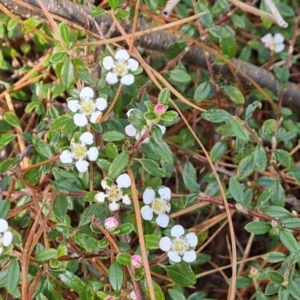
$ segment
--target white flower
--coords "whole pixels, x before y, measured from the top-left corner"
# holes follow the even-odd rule
[[[128,124],[130,125],[125,126],[125,133],[130,137],[134,137],[138,142],[146,133],[148,129],[149,132],[149,127],[148,127],[145,125],[143,129],[139,132],[132,124]],[[158,124],[157,125],[160,129],[163,135],[166,131],[166,127]],[[149,137],[148,137],[144,139],[142,143],[149,143]],[[129,118],[130,116],[130,114],[133,109],[131,109],[126,113]]]
[[[181,261],[181,259],[188,263],[192,262],[196,260],[196,255],[195,248],[198,242],[198,239],[195,233],[189,233],[184,236],[184,228],[180,225],[176,225],[172,227],[171,232],[172,239],[168,237],[164,237],[160,239],[159,246],[161,250],[167,252],[169,258],[172,262],[176,263]]]
[[[265,47],[276,53],[283,51],[285,47],[284,43],[284,38],[282,34],[278,33],[275,34],[273,38],[273,36],[270,32],[263,37],[262,36],[261,40],[265,45]]]
[[[73,119],[76,126],[82,127],[88,125],[88,118],[91,123],[96,123],[98,118],[107,107],[107,100],[103,98],[98,98],[94,101],[94,91],[89,87],[84,87],[79,94],[80,100],[72,100],[68,101],[68,107],[71,111],[75,113]],[[76,113],[79,109],[80,113]]]
[[[80,172],[84,172],[88,170],[89,163],[87,162],[86,158],[87,158],[91,161],[95,161],[98,157],[99,152],[97,148],[95,147],[91,147],[88,149],[86,145],[90,145],[93,144],[94,140],[92,133],[88,132],[86,132],[81,135],[79,139],[79,143],[72,141],[71,142],[70,146],[70,150],[65,150],[61,153],[60,158],[61,162],[64,163],[72,163],[74,159],[76,161],[75,165],[78,171]]]
[[[168,226],[170,217],[169,219],[168,213],[170,212],[171,206],[170,202],[171,196],[171,190],[167,187],[163,187],[157,190],[160,197],[156,197],[155,192],[152,188],[146,188],[143,194],[143,200],[146,205],[141,208],[141,214],[144,220],[152,220],[154,215],[156,215],[156,222],[160,227],[165,228]]]
[[[9,231],[8,230],[8,224],[6,220],[2,219],[0,219],[0,255],[1,255],[5,247],[9,246],[12,242],[13,238],[13,234]]]
[[[106,200],[104,199],[107,198],[110,203],[109,204],[109,209],[111,212],[119,210],[120,206],[119,202],[122,200],[122,203],[126,205],[130,205],[131,201],[128,195],[126,193],[124,196],[123,188],[127,188],[131,185],[131,181],[129,175],[124,173],[119,176],[116,180],[117,185],[113,184],[110,186],[108,185],[106,180],[104,178],[101,182],[102,187],[107,191],[105,192],[98,192],[95,196],[95,201],[102,203]]]
[[[123,49],[121,49],[115,53],[115,59],[114,59],[110,56],[106,56],[103,60],[102,64],[105,69],[110,72],[107,73],[106,78],[107,83],[112,84],[114,84],[118,82],[118,77],[121,77],[121,83],[125,85],[129,85],[133,84],[134,80],[134,76],[133,75],[128,73],[130,71],[128,70],[135,71],[139,68],[139,63],[134,59],[130,58],[130,57],[127,51]]]

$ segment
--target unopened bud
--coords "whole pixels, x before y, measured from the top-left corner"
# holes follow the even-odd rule
[[[118,226],[119,225],[117,219],[113,217],[111,217],[107,218],[104,222],[104,226],[106,230],[111,232],[115,230]]]
[[[139,255],[133,255],[131,258],[131,266],[136,269],[139,269],[142,265],[142,257]]]

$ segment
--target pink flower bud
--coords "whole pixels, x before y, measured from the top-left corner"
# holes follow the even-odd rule
[[[251,267],[250,270],[250,272],[249,272],[251,276],[256,276],[258,273],[258,269],[254,267]]]
[[[113,300],[117,299],[113,296],[109,296],[111,295],[107,296],[103,299],[106,300]]]
[[[133,255],[131,258],[131,265],[132,267],[137,269],[141,267],[142,265],[142,257],[139,255]]]
[[[104,226],[106,230],[111,232],[115,230],[118,226],[119,225],[117,219],[113,217],[111,217],[107,218],[104,222]]]
[[[136,291],[132,291],[130,294],[130,299],[133,300],[137,300],[137,296],[135,292]]]
[[[161,114],[165,113],[166,109],[166,107],[162,104],[156,104],[154,108],[154,112],[157,114]]]

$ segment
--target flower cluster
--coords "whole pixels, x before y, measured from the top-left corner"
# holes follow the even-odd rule
[[[194,261],[196,259],[196,255],[195,248],[198,242],[198,239],[195,233],[189,233],[185,235],[184,228],[180,225],[174,225],[171,230],[171,234],[172,238],[168,237],[162,237],[159,243],[160,249],[166,252],[171,262],[176,263],[180,262],[182,260],[189,263]]]
[[[89,87],[84,87],[80,92],[79,96],[80,100],[72,100],[68,101],[68,107],[71,111],[75,113],[73,118],[75,125],[80,126],[78,127],[83,127],[87,125],[89,120],[92,123],[96,123],[98,118],[102,115],[102,112],[106,109],[107,105],[107,100],[101,97],[94,100],[94,91]]]
[[[126,205],[130,205],[131,201],[128,195],[124,193],[123,188],[127,188],[131,185],[131,181],[129,176],[127,175],[129,174],[121,174],[116,180],[117,185],[113,184],[109,185],[106,179],[101,180],[101,184],[103,188],[107,192],[98,192],[95,196],[95,201],[100,203],[104,203],[105,199],[107,198],[109,202],[109,210],[112,212],[119,210],[120,206],[119,202],[122,200],[122,203]]]
[[[79,138],[79,142],[75,142],[74,140],[71,141],[70,146],[70,150],[65,150],[61,153],[60,158],[61,162],[67,164],[69,164],[76,160],[75,165],[76,167],[79,172],[86,172],[88,169],[89,164],[86,159],[88,158],[90,161],[94,161],[98,158],[99,152],[97,148],[96,147],[92,147],[88,148],[87,145],[92,145],[94,141],[94,138],[91,132],[84,132]]]
[[[130,85],[134,83],[134,76],[128,72],[131,71],[135,71],[139,68],[139,63],[134,59],[130,58],[130,57],[127,51],[123,49],[116,51],[114,58],[110,56],[107,56],[103,59],[102,64],[105,70],[109,71],[106,76],[106,80],[108,84],[114,84],[118,82],[118,77],[121,77],[121,83],[125,85]]]
[[[4,249],[4,247],[8,247],[12,242],[13,238],[13,234],[9,231],[8,223],[6,220],[2,219],[0,219],[0,255],[1,255]]]
[[[284,50],[284,38],[282,34],[278,33],[275,34],[273,38],[273,36],[270,32],[263,37],[261,39],[262,43],[264,43],[266,48],[270,49],[273,52],[278,53]]]
[[[170,212],[171,208],[170,199],[171,201],[171,190],[167,187],[163,186],[157,190],[159,197],[157,197],[155,192],[152,188],[148,188],[144,190],[143,196],[143,200],[146,205],[141,208],[141,212],[143,219],[151,221],[155,214],[156,218],[155,222],[161,227],[164,228],[168,227],[170,217],[169,219],[168,213]]]

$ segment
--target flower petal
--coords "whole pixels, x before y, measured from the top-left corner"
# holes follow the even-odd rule
[[[143,194],[143,200],[145,204],[151,204],[155,198],[155,191],[151,188],[146,188]]]
[[[82,144],[86,144],[89,145],[93,143],[94,142],[94,138],[92,133],[88,132],[84,132],[80,137],[79,139]]]
[[[124,75],[123,75],[121,79],[121,83],[124,85],[130,85],[134,83],[134,76],[131,74],[126,74]]]
[[[150,206],[146,205],[147,206],[143,206],[141,209],[141,214],[143,219],[149,221],[151,221],[153,217],[153,210]]]
[[[102,178],[101,183],[102,188],[106,190],[107,189],[109,189],[110,191],[110,189],[109,185],[108,185],[106,180],[104,178],[103,180]]]
[[[61,162],[66,164],[68,163],[72,163],[73,161],[73,156],[72,152],[68,150],[65,150],[61,153],[60,158]]]
[[[159,242],[159,248],[163,251],[168,251],[170,250],[172,246],[172,242],[170,238],[168,237],[162,237]]]
[[[88,157],[90,161],[96,161],[97,157],[98,159],[99,152],[97,148],[95,147],[91,147],[87,152]]]
[[[107,72],[109,73],[106,75],[106,80],[108,84],[114,84],[118,82],[118,78],[116,73],[111,72]]]
[[[130,58],[129,60],[128,58],[127,64],[127,68],[132,71],[136,71],[138,69],[139,65],[138,61],[137,61],[134,59]]]
[[[109,71],[110,70],[114,67],[115,64],[113,58],[111,56],[107,56],[103,59],[102,63],[103,67],[107,70]]]
[[[135,109],[132,108],[128,110],[126,114],[129,118],[131,113],[131,112]]]
[[[68,104],[68,108],[73,112],[77,112],[78,110],[79,108],[80,110],[81,105],[80,105],[78,100],[71,100],[66,104]]]
[[[168,187],[165,187],[158,189],[158,194],[160,195],[161,199],[168,200],[172,199],[171,198],[171,191]]]
[[[7,231],[3,234],[2,241],[3,245],[7,247],[8,246],[12,243],[13,238],[13,234],[9,231]]]
[[[135,137],[137,133],[137,131],[135,127],[131,124],[130,124],[126,126],[125,127],[125,132],[128,136],[133,137]]]
[[[266,34],[263,38],[262,36],[261,41],[265,44],[272,42],[273,38],[272,34],[270,33]]]
[[[187,235],[185,236],[189,245],[192,247],[196,247],[198,242],[198,238],[196,234],[192,232],[192,233],[185,234]]]
[[[184,233],[184,228],[180,225],[176,225],[172,227],[171,232],[171,236],[176,237],[181,237]]]
[[[73,118],[74,122],[74,124],[80,127],[83,127],[87,125],[88,123],[88,121],[85,115],[86,114],[80,113],[76,113]]]
[[[164,126],[157,124],[157,125],[160,129],[163,135],[166,131],[166,126]]]
[[[173,251],[169,251],[168,254],[169,259],[173,262],[177,263],[181,261],[181,257],[177,252]]]
[[[92,88],[88,87],[84,87],[80,92],[79,97],[85,100],[87,100],[92,99],[94,96],[94,92]]]
[[[284,41],[284,36],[280,33],[276,33],[274,36],[274,41],[279,44],[279,43],[283,43]]]
[[[169,223],[169,219],[170,219],[168,215],[166,214],[159,214],[157,218],[156,217],[156,221],[157,225],[158,225],[163,228],[166,228],[167,227]]]
[[[106,109],[107,107],[107,100],[104,98],[98,98],[95,100],[95,104],[98,110],[102,111]]]
[[[124,174],[119,175],[117,179],[116,178],[117,187],[120,188],[128,188],[131,184],[131,180],[128,174],[124,173]]]
[[[195,251],[193,250],[189,250],[191,251],[185,251],[183,256],[182,259],[187,262],[190,263],[196,260],[197,256]]]
[[[112,202],[110,202],[109,206],[109,210],[113,212],[114,211],[115,211],[119,210],[120,206],[119,204],[114,201]]]
[[[126,194],[121,197],[122,199],[122,203],[125,205],[130,205],[131,203],[131,201],[128,195]]]
[[[285,46],[285,45],[281,43],[282,44],[277,44],[274,49],[273,49],[275,53],[278,53],[284,50]]]
[[[78,160],[75,164],[75,165],[77,169],[80,173],[86,172],[88,169],[89,163],[85,160]]]
[[[90,122],[92,123],[96,123],[97,120],[100,115],[102,115],[101,111],[95,111],[94,113],[93,111],[90,117]]]
[[[0,219],[0,233],[3,233],[7,231],[8,229],[8,222],[6,220],[2,219]]]
[[[102,203],[106,200],[105,199],[108,195],[103,192],[98,192],[95,196],[94,198],[96,202]]]
[[[118,50],[115,54],[115,59],[119,61],[127,61],[129,58],[130,57],[128,53],[125,49],[120,49],[122,50]]]

